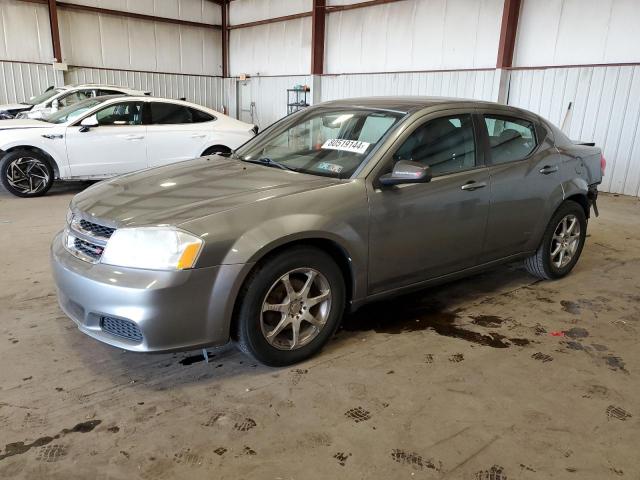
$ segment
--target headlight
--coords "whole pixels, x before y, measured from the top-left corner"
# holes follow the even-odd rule
[[[180,230],[161,227],[143,227],[141,228],[122,228],[115,231],[108,241],[101,258],[101,263],[124,267],[163,270],[177,270],[193,268],[204,242],[200,238]]]

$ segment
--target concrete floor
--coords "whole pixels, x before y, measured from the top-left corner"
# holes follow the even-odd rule
[[[482,480],[572,478],[579,479],[640,478],[640,349],[640,200],[602,195],[601,217],[591,222],[588,241],[578,266],[568,278],[554,282],[537,282],[516,264],[440,288],[369,307],[352,317],[320,356],[294,368],[274,369],[256,365],[232,348],[213,351],[212,363],[205,364],[198,352],[163,355],[128,354],[83,336],[58,308],[48,264],[48,245],[54,233],[62,227],[68,202],[77,188],[65,189],[44,198],[24,200],[0,192],[0,244],[2,275],[0,282],[0,478],[57,479],[170,479],[440,478]]]

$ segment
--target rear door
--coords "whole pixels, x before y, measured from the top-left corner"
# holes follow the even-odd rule
[[[396,142],[378,170],[372,173],[372,181],[367,183],[370,211],[369,270],[369,295],[406,286],[474,266],[481,252],[489,206],[489,170],[484,166],[483,153],[476,143],[478,132],[472,115],[466,110],[450,110],[429,115],[413,124]],[[434,177],[429,183],[409,184],[383,188],[376,184],[376,178],[392,170],[393,164],[400,160],[417,161],[431,166]]]
[[[205,149],[208,137],[213,133],[215,118],[206,112],[177,103],[150,101],[148,105],[149,110],[148,141],[148,154],[150,166],[158,166],[196,158],[200,156]]]
[[[549,216],[548,207],[561,192],[559,176],[561,158],[553,144],[546,129],[538,123],[534,116],[528,116],[524,113],[516,115],[508,111],[487,109],[479,111],[479,117],[491,181],[491,206],[487,226],[485,249],[481,258],[482,262],[490,261],[521,253],[535,248],[536,240],[546,225]]]

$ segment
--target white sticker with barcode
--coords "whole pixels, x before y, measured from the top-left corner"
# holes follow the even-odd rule
[[[329,139],[325,141],[321,148],[324,149],[346,151],[359,154],[364,154],[371,143],[365,142],[352,140],[338,139]]]

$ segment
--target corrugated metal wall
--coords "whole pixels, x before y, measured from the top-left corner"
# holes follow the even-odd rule
[[[0,104],[21,102],[41,93],[50,86],[61,86],[64,82],[62,72],[58,71],[54,71],[52,65],[15,62],[0,61]]]
[[[323,101],[342,98],[365,96],[396,95],[420,95],[443,96],[469,98],[492,101],[496,101],[498,93],[499,74],[496,69],[490,70],[439,72],[392,73],[384,74],[368,74],[323,76],[321,80],[321,97]]]
[[[30,3],[16,0],[0,0],[0,60],[7,60],[48,63],[52,61],[53,56],[48,11],[47,5]]]
[[[407,0],[401,2],[385,4],[362,9],[346,10],[328,15],[326,20],[327,38],[332,39],[325,47],[326,73],[383,72],[464,68],[495,68],[503,0]]]
[[[221,111],[223,103],[223,81],[221,77],[170,74],[134,71],[126,71],[107,69],[85,68],[72,68],[65,75],[67,83],[96,83],[122,85],[146,91],[150,91],[152,95],[170,98],[185,98],[189,101]]]
[[[609,67],[553,68],[538,70],[511,71],[509,103],[538,113],[563,129],[573,139],[594,142],[603,148],[608,164],[602,190],[640,197],[640,136],[639,130],[640,110],[640,66],[611,66]],[[573,107],[568,111],[569,102]]]

